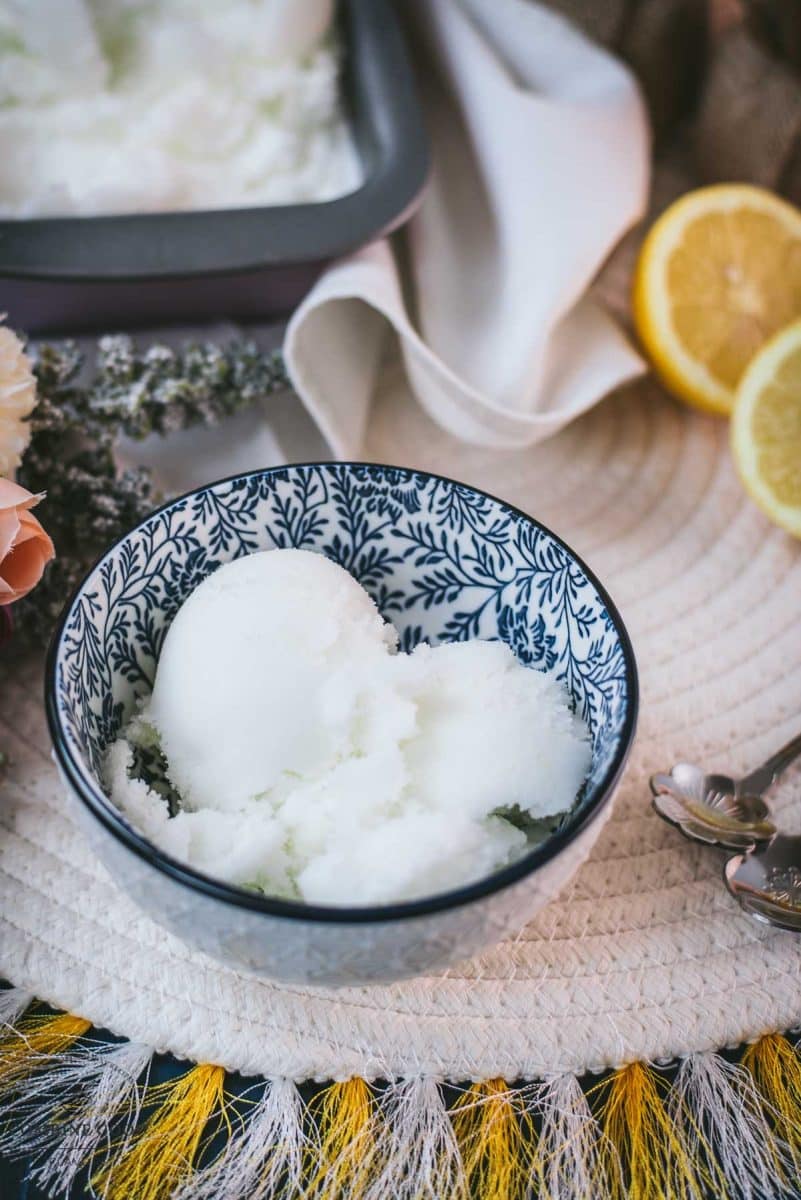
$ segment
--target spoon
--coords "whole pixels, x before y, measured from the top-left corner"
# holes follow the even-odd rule
[[[705,774],[699,766],[683,763],[676,764],[669,774],[658,773],[652,776],[650,782],[654,808],[662,818],[677,826],[684,835],[693,840],[734,850],[748,850],[776,836],[776,828],[762,793],[768,789],[791,762],[801,754],[801,733],[789,742],[760,766],[738,781],[724,774]]]
[[[747,912],[764,923],[795,932],[801,931],[801,837],[777,834],[770,842],[744,854],[736,855],[728,860],[724,869],[724,877],[728,888]]]

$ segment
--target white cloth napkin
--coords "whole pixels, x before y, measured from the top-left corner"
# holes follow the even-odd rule
[[[644,211],[648,186],[649,139],[647,121],[637,86],[628,70],[563,19],[531,0],[409,0],[408,9],[432,150],[432,174],[417,212],[402,233],[367,247],[328,269],[290,320],[283,349],[292,381],[337,457],[359,455],[388,323],[397,332],[409,383],[425,410],[450,432],[467,441],[495,448],[516,448],[550,436],[621,383],[643,372],[643,363],[608,314],[585,292],[611,248]]]

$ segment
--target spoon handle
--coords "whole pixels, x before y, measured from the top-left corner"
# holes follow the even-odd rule
[[[779,776],[801,753],[801,734],[799,734],[773,755],[762,765],[740,780],[737,786],[737,790],[742,793],[759,794],[768,788]]]

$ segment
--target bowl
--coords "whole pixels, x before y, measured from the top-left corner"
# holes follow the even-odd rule
[[[49,651],[45,686],[48,721],[58,765],[75,812],[112,876],[153,919],[221,962],[284,981],[331,985],[387,981],[444,968],[515,932],[562,887],[587,856],[610,812],[610,800],[633,740],[637,707],[637,674],[633,651],[621,618],[601,584],[564,542],[521,511],[465,484],[422,472],[380,465],[319,463],[265,470],[210,484],[164,506],[116,543],[87,575],[68,604]],[[214,880],[163,853],[129,825],[108,799],[100,782],[104,751],[130,715],[138,698],[150,691],[163,637],[182,602],[218,565],[252,551],[291,546],[319,551],[340,563],[358,579],[399,631],[403,651],[422,641],[501,637],[522,662],[563,679],[592,733],[590,774],[574,807],[550,836],[516,861],[478,882],[422,899],[373,907],[335,907],[273,899]]]
[[[428,171],[428,147],[415,85],[400,26],[391,0],[339,0],[337,20],[344,50],[343,83],[346,104],[364,176],[357,190],[325,202],[217,210],[95,216],[0,219],[0,274],[3,308],[30,333],[59,332],[221,318],[251,320],[288,315],[330,261],[393,230],[409,216],[422,190]]]

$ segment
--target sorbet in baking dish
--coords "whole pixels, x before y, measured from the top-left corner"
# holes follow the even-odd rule
[[[340,94],[340,53],[331,27],[333,0],[71,0],[27,0],[0,9],[0,217],[87,215],[272,205],[327,200],[356,189],[361,170]]]

